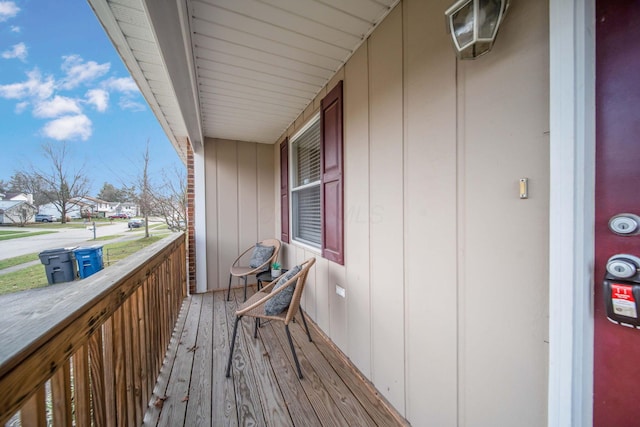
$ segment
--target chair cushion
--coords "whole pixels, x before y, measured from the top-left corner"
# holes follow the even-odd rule
[[[282,312],[290,305],[295,287],[295,283],[286,288],[281,292],[274,296],[265,303],[265,314],[270,315],[276,315]],[[301,270],[301,266],[296,266],[284,274],[278,281],[271,292],[275,292],[277,290]]]
[[[275,247],[273,246],[264,246],[259,243],[257,243],[254,249],[249,262],[249,267],[256,268],[262,265],[269,260],[269,259],[273,254]],[[265,266],[265,270],[269,268],[269,266]]]

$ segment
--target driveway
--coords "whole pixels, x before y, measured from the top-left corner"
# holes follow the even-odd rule
[[[4,259],[32,253],[38,253],[44,250],[49,249],[72,247],[77,246],[90,246],[94,244],[103,244],[99,241],[93,242],[93,232],[84,228],[80,229],[76,228],[65,228],[61,229],[55,229],[55,233],[46,234],[0,241],[0,259]],[[128,233],[127,222],[123,221],[107,225],[103,225],[96,227],[96,237],[107,236]],[[33,228],[25,227],[22,228],[16,227],[17,230],[43,231],[48,229],[44,227]],[[13,229],[3,227],[2,230],[8,230]]]

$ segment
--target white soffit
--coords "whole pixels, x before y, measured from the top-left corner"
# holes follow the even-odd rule
[[[186,164],[186,142],[187,131],[175,94],[165,67],[148,18],[141,0],[88,0],[91,6],[98,17],[155,115],[177,152],[182,161]]]
[[[192,74],[198,98],[199,126],[205,137],[268,143],[274,143],[396,4],[400,0],[185,0],[189,17],[186,32],[192,37],[184,45],[191,46],[194,70]],[[179,108],[169,74],[161,59],[175,56],[165,52],[160,53],[156,41],[164,28],[151,28],[141,0],[108,0],[107,6],[118,28],[110,27],[103,16],[106,11],[103,0],[89,0],[124,59],[164,128],[176,142],[187,136],[185,121]],[[113,35],[114,30],[122,35],[126,48],[120,47],[118,38]],[[146,7],[153,8],[154,1],[146,1]]]

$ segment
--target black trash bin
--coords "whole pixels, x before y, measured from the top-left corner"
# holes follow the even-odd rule
[[[61,283],[75,280],[76,274],[75,261],[73,251],[76,248],[59,248],[42,251],[39,255],[41,262],[45,267],[46,276],[49,284]]]

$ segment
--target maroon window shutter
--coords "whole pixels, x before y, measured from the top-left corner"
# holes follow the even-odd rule
[[[281,213],[281,240],[284,242],[289,243],[289,178],[288,180],[289,172],[288,141],[288,138],[286,138],[280,145],[280,191]]]
[[[343,131],[342,80],[321,100],[321,182],[322,236],[322,256],[327,259],[343,265],[344,261],[344,246],[343,237],[344,233],[343,208]]]

